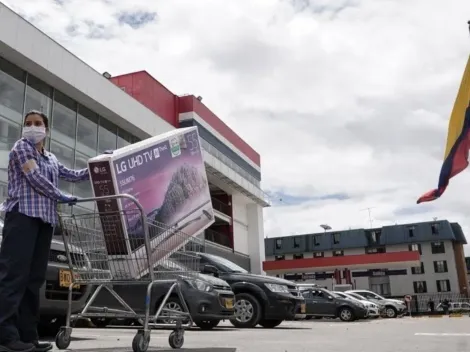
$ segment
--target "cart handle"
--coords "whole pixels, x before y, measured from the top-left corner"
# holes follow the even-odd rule
[[[127,199],[133,202],[144,215],[144,210],[142,206],[138,200],[133,196],[128,194],[119,194],[117,195],[110,195],[97,197],[77,198],[72,201],[66,202],[60,201],[57,203],[62,204],[67,204],[71,206],[75,205],[78,203],[93,202],[109,200],[112,200]]]

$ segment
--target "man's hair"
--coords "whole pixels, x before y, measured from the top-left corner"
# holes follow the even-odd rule
[[[27,118],[31,115],[40,115],[43,120],[43,122],[47,130],[49,127],[49,120],[47,116],[43,112],[36,110],[29,110],[31,111],[27,112],[24,118],[24,122],[25,122]]]

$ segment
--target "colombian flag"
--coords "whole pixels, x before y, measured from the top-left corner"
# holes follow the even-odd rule
[[[418,199],[417,203],[428,202],[437,199],[443,194],[449,183],[450,178],[456,175],[465,169],[469,164],[468,159],[470,144],[470,55],[467,64],[449,122],[446,150],[443,164],[441,170],[437,189],[431,191],[425,194]]]

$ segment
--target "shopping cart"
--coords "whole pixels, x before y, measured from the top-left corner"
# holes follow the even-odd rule
[[[165,328],[173,330],[169,336],[169,345],[173,348],[181,348],[184,343],[184,331],[193,324],[189,310],[181,291],[181,280],[196,276],[199,269],[199,258],[193,254],[194,248],[199,251],[203,250],[203,240],[188,235],[181,231],[147,219],[140,203],[131,195],[117,195],[94,198],[81,199],[74,203],[95,202],[99,209],[106,208],[107,212],[95,212],[76,214],[72,211],[60,215],[60,223],[70,270],[61,270],[60,275],[61,285],[69,288],[67,317],[66,324],[57,334],[55,342],[58,349],[66,349],[70,346],[72,331],[75,321],[82,318],[120,318],[138,320],[142,325],[133,339],[132,346],[134,352],[146,352],[149,346],[151,328]],[[146,295],[144,298],[145,313],[137,313],[113,288],[120,285],[140,285],[147,285]],[[77,314],[72,314],[72,292],[85,285],[98,286],[81,312]],[[102,289],[109,291],[123,309],[112,309],[91,307]],[[159,305],[152,301],[152,288],[157,283],[168,284],[170,288]],[[176,294],[181,304],[182,311],[176,311],[165,308],[168,298]],[[174,266],[175,270],[161,272],[153,269],[164,260],[166,268]],[[174,265],[175,260],[184,265]],[[151,314],[152,304],[155,312]],[[115,206],[120,202],[121,207]]]

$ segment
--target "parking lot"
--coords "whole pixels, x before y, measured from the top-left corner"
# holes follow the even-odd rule
[[[447,317],[437,318],[406,318],[386,319],[346,323],[335,320],[328,320],[285,322],[279,327],[274,329],[264,329],[260,328],[243,330],[235,329],[229,324],[223,324],[211,331],[203,331],[196,329],[186,332],[183,351],[259,352],[264,350],[273,352],[308,351],[316,350],[325,351],[371,352],[379,350],[383,352],[409,352],[423,351],[430,352],[448,350],[457,352],[470,350],[470,317],[452,318]],[[134,329],[75,329],[73,333],[74,338],[70,347],[70,351],[108,351],[123,352],[132,351],[131,343],[135,333]],[[168,346],[169,331],[153,331],[149,351],[172,351]]]

